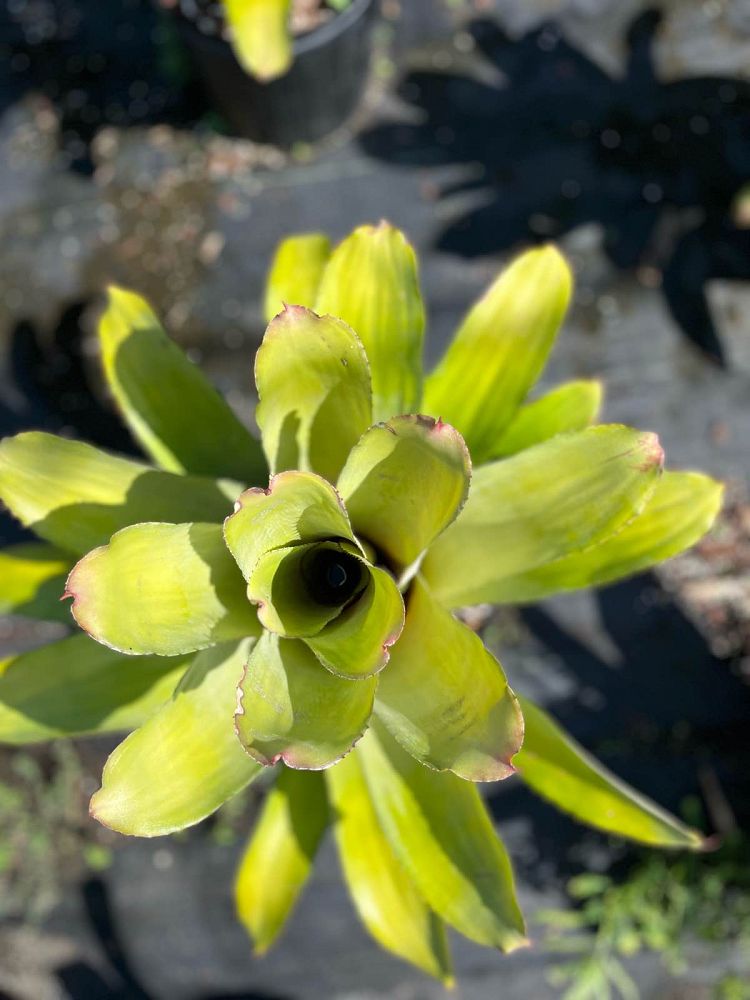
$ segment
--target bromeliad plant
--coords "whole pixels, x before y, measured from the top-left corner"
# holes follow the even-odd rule
[[[270,274],[266,305],[271,320],[255,362],[261,446],[164,332],[144,300],[114,288],[99,328],[105,376],[127,423],[156,468],[43,433],[24,433],[0,444],[0,494],[8,509],[44,541],[12,547],[1,554],[0,596],[5,611],[58,618],[63,589],[84,632],[5,662],[0,680],[0,740],[21,743],[66,735],[132,730],[108,760],[90,811],[102,823],[125,834],[155,837],[198,823],[268,768],[278,774],[242,861],[236,887],[238,911],[260,951],[273,943],[305,882],[324,831],[332,825],[355,908],[381,945],[447,982],[451,976],[444,924],[485,945],[508,951],[526,943],[509,861],[474,784],[517,776],[550,801],[594,827],[652,845],[699,849],[701,837],[623,784],[574,743],[539,707],[513,693],[497,660],[452,612],[464,605],[531,601],[551,593],[608,582],[667,558],[695,542],[710,525],[720,504],[721,485],[695,472],[664,472],[657,437],[621,426],[592,426],[601,401],[598,382],[573,381],[527,403],[563,319],[572,288],[568,265],[554,248],[535,249],[516,260],[468,313],[439,365],[423,381],[421,359],[424,319],[414,254],[401,233],[385,224],[358,229],[333,251],[320,235],[293,237],[281,245]]]

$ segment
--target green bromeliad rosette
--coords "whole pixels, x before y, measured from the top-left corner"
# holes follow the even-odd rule
[[[553,247],[530,251],[511,264],[466,316],[441,362],[423,381],[421,361],[424,318],[413,251],[399,231],[383,224],[358,229],[332,252],[324,236],[295,236],[280,246],[269,279],[266,307],[271,320],[255,362],[261,445],[165,334],[147,305],[135,294],[114,288],[99,329],[104,372],[129,428],[156,465],[150,466],[43,433],[25,433],[0,443],[0,498],[41,540],[0,552],[0,610],[57,620],[71,611],[57,599],[65,591],[81,633],[5,662],[0,679],[0,740],[18,744],[64,735],[132,731],[111,755],[90,808],[97,820],[124,834],[155,837],[198,823],[269,767],[278,774],[244,856],[236,885],[238,911],[260,951],[274,942],[306,881],[318,843],[332,824],[353,903],[367,928],[383,946],[447,982],[452,977],[444,930],[446,923],[478,943],[508,951],[526,943],[509,861],[474,784],[517,776],[555,804],[594,827],[651,845],[697,849],[702,838],[611,775],[533,704],[514,695],[498,661],[452,611],[474,603],[519,603],[612,580],[652,565],[692,545],[710,526],[720,505],[721,485],[696,472],[662,472],[663,454],[655,435],[613,425],[592,426],[601,401],[598,382],[573,381],[527,403],[560,327],[571,293],[570,269]]]

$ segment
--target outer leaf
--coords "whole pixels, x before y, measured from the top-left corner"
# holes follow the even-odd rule
[[[643,512],[618,533],[595,547],[546,564],[528,572],[512,576],[496,583],[493,600],[498,603],[517,603],[537,600],[554,593],[605,584],[648,568],[687,549],[697,542],[711,526],[721,507],[723,485],[707,476],[691,472],[666,472],[657,485]]]
[[[364,593],[349,607],[317,634],[304,640],[324,666],[333,673],[345,678],[356,679],[370,676],[382,670],[388,662],[391,648],[400,636],[404,623],[404,608],[402,596],[390,575],[378,567],[370,567],[370,579]]]
[[[73,596],[72,614],[80,626],[99,642],[127,654],[154,653],[165,656],[189,652],[226,640],[259,634],[260,629],[255,610],[247,600],[242,578],[223,542],[220,525],[190,524],[173,525],[153,523],[134,525],[115,534],[109,545],[94,550],[77,563],[67,580],[66,596]]]
[[[303,306],[286,307],[269,325],[256,358],[255,374],[260,400],[257,411],[264,449],[272,472],[294,469],[315,471],[331,481],[335,480],[352,446],[371,423],[372,407],[368,363],[363,346],[353,331],[339,319],[318,316]]]
[[[437,598],[450,607],[495,600],[506,579],[610,538],[640,511],[653,491],[662,467],[663,453],[655,435],[615,425],[605,425],[557,437],[506,460],[495,462],[475,470],[471,494],[460,518],[433,544],[421,569]]]
[[[354,538],[345,509],[335,489],[322,478],[312,473],[288,471],[273,476],[267,490],[251,489],[242,494],[235,505],[235,513],[226,519],[224,529],[226,543],[247,581],[261,556],[272,549],[301,542],[311,543],[333,539],[344,539],[354,543]]]
[[[523,919],[517,904],[510,861],[495,831],[474,785],[448,773],[438,773],[428,770],[401,749],[379,725],[373,724],[357,750],[380,822],[393,850],[413,880],[420,894],[438,914],[461,933],[478,943],[508,951],[526,944]]]
[[[0,498],[17,518],[40,537],[70,552],[82,554],[107,541],[115,531],[134,523],[151,520],[171,522],[222,520],[242,488],[232,483],[160,472],[145,465],[108,454],[86,444],[39,432],[28,432],[0,441]]]
[[[453,984],[450,957],[443,923],[427,906],[406,871],[396,858],[379,822],[362,770],[359,754],[355,751],[325,773],[326,780],[335,817],[334,828],[343,872],[354,905],[364,925],[380,945],[431,975],[442,980],[447,987]]]
[[[469,781],[492,781],[504,778],[515,771],[510,760],[520,747],[523,737],[523,721],[516,697],[509,688],[501,666],[483,645],[481,639],[436,602],[423,582],[417,578],[410,590],[406,628],[394,649],[388,669],[381,676],[375,710],[396,739],[419,761],[438,770],[450,770]]]
[[[290,767],[306,770],[319,770],[331,765],[347,753],[365,730],[372,710],[376,678],[355,681],[341,680],[322,668],[313,654],[301,640],[281,639],[269,632],[264,632],[253,651],[240,686],[236,725],[240,741],[250,755],[265,766],[282,761]]]
[[[190,660],[184,657],[148,657],[126,658],[80,634],[0,661],[0,743],[23,744],[57,737],[133,730],[138,726],[169,698]]]
[[[424,324],[424,311],[419,288],[416,257],[412,248],[402,233],[385,222],[377,226],[362,226],[357,229],[335,249],[323,275],[315,311],[338,316],[353,327],[363,343],[371,365],[374,420],[381,420],[417,409],[421,391],[421,359]]]
[[[456,426],[466,439],[475,465],[490,459],[499,435],[507,426],[542,370],[566,311],[572,290],[572,277],[566,261],[553,246],[527,252],[511,263],[466,316],[442,360],[426,380],[423,407],[426,412],[441,416]]]
[[[346,505],[354,530],[371,544],[396,567],[402,570],[410,566],[441,531],[454,520],[466,500],[471,476],[471,462],[463,439],[451,426],[427,417],[411,415],[395,418],[372,428],[362,437],[350,455],[339,479],[338,489]]]
[[[18,614],[40,619],[69,621],[69,610],[60,602],[71,561],[70,555],[43,543],[20,543],[0,551],[0,614]]]
[[[277,248],[267,279],[265,292],[264,309],[266,323],[270,322],[287,304],[314,307],[323,271],[331,250],[330,242],[327,236],[318,233],[293,235],[283,240]]]
[[[226,18],[232,32],[232,39],[235,55],[245,71],[263,81],[268,81],[283,75],[287,72],[292,62],[292,44],[287,24],[291,0],[223,0]]]
[[[224,644],[198,654],[171,699],[161,710],[117,747],[110,756],[104,769],[101,788],[91,799],[91,813],[99,822],[121,833],[145,837],[164,835],[193,825],[206,817],[255,778],[262,769],[242,751],[232,725],[236,686],[253,641],[245,640],[237,644]]]
[[[283,928],[310,874],[318,847],[328,824],[329,814],[323,777],[316,773],[305,773],[282,768],[276,783],[266,798],[262,812],[242,858],[235,885],[235,898],[238,915],[254,941],[256,954],[263,954],[274,942]]]
[[[567,382],[536,400],[521,407],[503,433],[491,452],[491,458],[512,455],[561,433],[581,430],[595,422],[600,410],[602,398],[602,383],[595,380]]]
[[[267,471],[260,446],[199,369],[165,333],[149,305],[139,295],[111,286],[108,307],[101,319],[99,331],[104,371],[111,389],[129,427],[148,454],[166,470],[185,471],[210,476],[229,476],[245,483],[264,482]]]
[[[699,849],[703,843],[702,835],[685,825],[615,776],[589,754],[545,713],[526,698],[521,697],[521,702],[526,723],[524,746],[514,760],[522,778],[534,791],[583,822],[599,829],[650,845]]]

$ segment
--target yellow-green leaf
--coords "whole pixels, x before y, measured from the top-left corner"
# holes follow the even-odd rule
[[[595,422],[600,410],[602,398],[602,383],[595,380],[582,380],[565,383],[532,402],[523,405],[500,436],[489,457],[496,458],[514,454],[563,432],[581,430]]]
[[[238,61],[245,71],[263,81],[268,81],[283,75],[287,72],[292,62],[293,54],[288,22],[291,0],[223,0],[226,19],[231,31],[233,48]]]
[[[109,290],[109,304],[100,322],[99,331],[104,372],[112,392],[129,427],[146,452],[165,470],[235,478],[245,485],[265,481],[267,469],[260,446],[200,370],[166,334],[146,301],[137,294],[113,286]]]
[[[325,773],[334,817],[334,829],[342,868],[351,898],[363,924],[381,946],[442,981],[447,987],[453,984],[450,957],[443,923],[428,907],[404,868],[397,859],[381,827],[362,770],[359,754],[355,751]]]
[[[191,657],[124,657],[81,634],[0,661],[0,743],[23,744],[64,736],[129,731],[140,725],[169,698],[188,665]]]
[[[283,240],[277,248],[267,277],[264,304],[265,319],[268,324],[286,305],[298,305],[314,308],[322,273],[332,250],[327,236],[317,233],[293,235]]]
[[[355,532],[385,556],[393,567],[402,571],[411,565],[440,533],[454,520],[466,500],[471,476],[471,463],[464,441],[452,426],[418,415],[407,415],[394,418],[367,431],[353,449],[339,478],[338,490],[344,501]]]
[[[289,305],[270,322],[256,358],[255,375],[260,400],[256,414],[268,463],[273,474],[290,468],[316,472],[334,482],[351,448],[371,423],[372,409],[369,367],[363,346],[351,328],[339,319],[318,316],[302,306]]]
[[[383,221],[377,226],[360,226],[335,249],[324,272],[316,304],[316,312],[339,317],[353,328],[363,343],[371,365],[374,419],[378,421],[416,410],[421,393],[422,351],[424,316],[414,251],[402,233]]]
[[[661,478],[642,513],[611,538],[591,548],[545,564],[535,569],[499,580],[493,590],[493,601],[497,603],[518,603],[535,601],[554,593],[605,584],[649,568],[687,549],[697,542],[712,525],[722,505],[723,485],[707,476],[692,472],[668,472]]]
[[[379,567],[369,567],[369,578],[366,589],[356,601],[315,635],[304,640],[325,667],[338,676],[351,679],[368,677],[381,671],[388,662],[391,648],[400,636],[404,622],[404,604],[400,593],[389,573]]]
[[[47,544],[31,542],[12,545],[0,551],[0,614],[18,614],[43,620],[70,621],[69,609],[60,600],[65,588],[65,580],[71,565],[70,555]]]
[[[235,512],[225,521],[224,532],[226,543],[245,577],[248,581],[262,555],[270,550],[299,543],[310,543],[338,539],[355,542],[344,506],[334,487],[320,476],[308,472],[286,471],[273,476],[267,489],[251,489],[242,494],[235,505]]]
[[[379,820],[394,852],[431,908],[449,924],[470,939],[484,945],[510,951],[526,944],[524,922],[517,903],[510,861],[474,785],[451,774],[429,770],[400,748],[381,726],[374,722],[358,746],[357,751]]]
[[[588,825],[652,846],[700,849],[704,838],[619,779],[589,754],[544,712],[526,698],[520,697],[526,725],[523,747],[514,761],[522,778],[535,792]]]
[[[436,597],[451,607],[496,600],[506,579],[591,546],[611,537],[644,508],[662,471],[663,453],[655,435],[616,425],[603,425],[559,436],[511,457],[485,465],[474,471],[470,496],[459,518],[432,544],[421,569]]]
[[[89,445],[40,432],[26,432],[0,442],[0,498],[18,519],[40,537],[69,552],[82,554],[106,542],[118,529],[143,521],[183,522],[188,521],[222,521],[242,489],[236,483],[162,472],[143,464],[109,454]]]
[[[220,525],[144,523],[118,531],[108,545],[95,549],[77,563],[67,580],[67,595],[73,597],[72,613],[79,625],[96,640],[127,654],[153,653],[165,656],[194,651],[221,641],[260,634],[256,611],[246,597],[243,578],[224,544]]]
[[[410,588],[406,626],[392,653],[390,663],[380,678],[375,710],[391,733],[407,751],[424,764],[438,770],[450,770],[469,781],[491,781],[503,779],[514,771],[510,760],[522,745],[523,721],[516,697],[508,686],[501,665],[484,646],[480,638],[436,601],[425,584],[418,578]]]
[[[235,900],[238,916],[253,940],[256,954],[263,954],[274,942],[282,930],[311,872],[316,852],[327,826],[329,817],[324,780],[320,774],[303,772],[282,768],[275,785],[266,798],[260,816],[242,857],[235,884]]]
[[[507,426],[542,371],[568,306],[572,288],[572,276],[566,261],[553,246],[527,251],[512,262],[468,313],[442,359],[426,380],[422,409],[453,424],[465,438],[475,466],[489,459],[501,433]]]
[[[365,731],[372,710],[376,677],[354,681],[337,678],[324,668],[301,640],[283,639],[264,631],[251,656],[240,685],[236,722],[237,732],[242,744],[254,759],[266,766],[282,761],[289,766],[304,770],[318,770],[329,766],[346,754]]]
[[[91,799],[91,814],[101,823],[120,833],[144,837],[168,834],[195,824],[209,815],[256,777],[262,769],[242,749],[233,727],[237,685],[253,641],[248,640],[220,645],[197,655],[169,702],[118,746],[110,756],[104,769],[101,788]]]

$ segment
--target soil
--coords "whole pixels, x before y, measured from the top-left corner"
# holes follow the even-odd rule
[[[179,10],[182,15],[194,23],[201,32],[208,35],[222,34],[226,38],[227,32],[222,4],[217,0],[160,0],[161,4],[166,8]],[[306,34],[316,29],[334,16],[336,12],[323,0],[292,0],[290,16],[290,28],[294,36]]]

